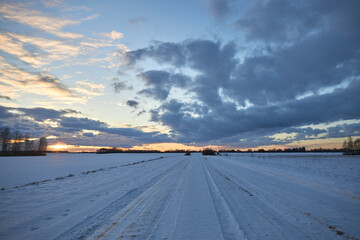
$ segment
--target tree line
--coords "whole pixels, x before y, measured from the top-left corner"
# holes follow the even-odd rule
[[[46,137],[42,137],[37,140],[36,138],[31,138],[31,136],[27,133],[24,134],[17,130],[13,131],[13,133],[9,127],[2,127],[0,130],[0,137],[1,149],[0,156],[27,156],[46,155],[47,141]]]
[[[102,148],[96,151],[97,154],[118,153],[161,153],[161,151],[155,150],[135,150],[127,149],[109,148]]]
[[[343,146],[344,151],[344,155],[360,155],[360,138],[357,138],[357,139],[353,141],[352,137],[350,135],[347,139],[347,140],[344,141]]]

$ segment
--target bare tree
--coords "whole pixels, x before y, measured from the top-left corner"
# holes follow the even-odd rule
[[[348,141],[344,140],[342,148],[345,149],[347,149],[347,142]]]
[[[11,138],[11,133],[10,128],[6,127],[2,127],[4,128],[1,128],[0,136],[1,138],[2,148],[2,152],[7,152],[9,149],[10,148],[9,145]]]
[[[353,141],[351,136],[349,136],[347,142],[347,148],[350,150],[355,150],[353,148],[354,146]]]
[[[19,152],[21,151],[21,147],[23,139],[22,134],[17,130],[16,129],[13,135],[12,151],[15,152]]]
[[[360,138],[359,138],[355,140],[353,146],[354,144],[354,150],[360,151]]]
[[[38,150],[40,152],[45,153],[46,151],[47,145],[47,141],[46,137],[41,137],[39,141]]]
[[[25,143],[24,150],[25,152],[34,151],[34,142],[30,140],[30,135],[27,133],[26,132],[24,139]]]
[[[344,154],[347,155],[360,155],[360,138],[357,139],[353,141],[351,136],[349,136],[347,140],[345,140],[343,144]]]

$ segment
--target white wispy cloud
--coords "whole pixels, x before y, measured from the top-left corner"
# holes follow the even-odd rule
[[[1,42],[0,46],[0,50],[8,54],[12,55],[34,67],[40,67],[46,64],[46,63],[40,56],[35,54],[36,53],[31,53],[26,50],[25,49],[22,42],[18,41],[17,41],[8,35],[1,33],[0,34],[0,42]]]
[[[77,86],[72,88],[71,89],[71,90],[76,92],[88,99],[93,97],[103,95],[103,90],[105,89],[105,85],[101,84],[89,83],[91,82],[85,81],[77,81]]]
[[[59,37],[64,38],[75,39],[83,37],[83,35],[78,33],[64,32],[61,30],[66,26],[80,23],[80,21],[69,20],[65,19],[61,19],[45,15],[37,10],[29,9],[22,5],[16,5],[5,3],[0,5],[0,13],[3,18],[20,23],[45,32],[50,33]]]
[[[113,41],[119,39],[123,38],[124,36],[123,34],[114,30],[113,30],[109,33],[101,33],[101,35],[110,39]]]
[[[104,84],[98,84],[92,83],[87,80],[73,83],[68,87],[62,83],[66,76],[58,78],[50,74],[53,70],[76,65],[96,65],[100,64],[109,66],[97,66],[100,67],[116,67],[116,49],[128,49],[125,45],[114,42],[115,40],[123,38],[123,34],[114,30],[112,32],[104,34],[94,34],[97,38],[91,38],[78,33],[62,31],[64,27],[97,18],[97,14],[76,21],[49,16],[37,10],[29,8],[24,4],[20,4],[0,3],[0,19],[16,22],[21,24],[54,35],[43,35],[39,36],[37,32],[33,32],[29,34],[20,33],[15,30],[10,32],[0,31],[0,83],[1,93],[6,92],[6,95],[16,100],[20,99],[24,94],[31,94],[35,96],[47,96],[47,100],[51,99],[56,101],[60,100],[70,104],[77,103],[84,104],[91,98],[97,96],[102,95],[105,88]],[[59,7],[63,8],[65,3],[60,0],[55,0],[44,3],[46,7]],[[108,48],[105,53],[102,48]],[[7,58],[9,54],[13,58]],[[20,66],[17,60],[21,60]],[[70,77],[66,81],[71,82]]]
[[[95,19],[99,17],[99,15],[97,14],[93,14],[95,15],[92,15],[82,19],[82,21],[87,21]]]
[[[25,62],[36,68],[38,68],[49,64],[55,61],[63,61],[77,56],[82,53],[82,47],[74,45],[66,44],[62,41],[24,35],[12,33],[4,34],[6,33],[0,33],[0,40],[4,43],[0,46],[0,50],[1,50],[16,57]],[[31,53],[25,50],[25,46],[31,46],[33,51]]]
[[[6,93],[6,95],[16,99],[25,93],[29,93],[38,95],[47,96],[54,99],[60,100],[64,100],[70,102],[83,102],[83,100],[74,94],[54,76],[44,73],[31,73],[23,70],[13,65],[6,62],[4,58],[0,56],[0,85],[2,85],[2,92]]]
[[[60,5],[65,1],[63,0],[43,0],[42,3],[45,7],[50,8],[52,8]]]

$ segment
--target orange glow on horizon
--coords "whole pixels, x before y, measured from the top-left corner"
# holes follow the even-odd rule
[[[99,149],[102,148],[109,148],[111,147],[103,146],[89,146],[73,145],[69,145],[65,143],[55,143],[57,144],[50,145],[48,146],[48,150],[53,151],[61,151],[76,152],[80,152],[84,151],[89,152],[94,152]]]
[[[68,145],[64,144],[54,144],[56,145],[51,145],[48,147],[56,150],[61,150],[69,148],[68,147]]]
[[[138,145],[134,146],[131,148],[123,148],[119,147],[118,149],[131,150],[159,150],[157,151],[179,150],[200,151],[206,148],[210,148],[214,150],[218,150],[225,149],[229,150],[231,149],[245,151],[249,149],[256,150],[263,149],[267,150],[272,149],[281,149],[299,147],[303,146],[307,149],[320,148],[341,148],[343,141],[347,138],[331,138],[327,139],[313,139],[297,141],[283,145],[270,145],[254,147],[245,148],[241,148],[221,145],[212,145],[202,146],[188,145],[180,143],[158,143]],[[57,151],[80,152],[84,151],[87,152],[94,152],[101,148],[113,148],[108,146],[92,146],[70,145],[61,142],[55,144],[47,146],[50,151]]]

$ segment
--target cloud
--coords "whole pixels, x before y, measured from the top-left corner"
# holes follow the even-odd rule
[[[136,67],[140,73],[136,76],[145,83],[145,88],[138,93],[158,100],[160,105],[149,110],[150,120],[172,129],[177,141],[184,142],[214,142],[229,141],[240,144],[240,140],[253,134],[257,137],[259,143],[269,143],[273,140],[270,136],[292,128],[297,129],[301,126],[360,118],[357,104],[359,100],[360,82],[360,35],[358,30],[359,14],[353,9],[358,9],[358,2],[350,1],[345,4],[332,0],[330,6],[327,1],[270,1],[254,1],[240,16],[235,23],[240,34],[244,34],[247,40],[241,44],[231,41],[225,42],[220,40],[190,39],[179,42],[153,42],[147,47],[124,53],[125,66],[129,68]],[[174,87],[180,87],[192,97],[184,100],[182,95],[169,94]],[[310,130],[302,132],[298,130],[295,135],[300,139],[310,138]],[[158,64],[156,69],[149,68],[144,63],[150,60]],[[192,74],[178,78],[173,75],[184,71]],[[314,133],[315,137],[331,136],[329,132]],[[334,130],[334,136],[343,136]],[[179,83],[174,79],[182,79]]]
[[[349,119],[360,119],[360,114],[357,110],[357,103],[360,99],[358,92],[360,89],[360,81],[354,82],[345,89],[340,89],[328,94],[312,96],[298,101],[293,101],[275,105],[250,107],[249,109],[237,110],[235,105],[230,103],[224,103],[216,108],[211,108],[212,111],[199,117],[193,117],[185,112],[186,104],[174,101],[163,104],[160,110],[154,113],[153,120],[169,127],[177,133],[180,141],[187,142],[197,141],[198,142],[204,142],[212,140],[218,140],[234,136],[248,135],[259,130],[263,135],[267,131],[275,132],[290,127],[299,127],[305,125]]]
[[[85,132],[81,134],[84,136],[89,137],[94,137],[95,135],[91,132],[86,132],[88,133]]]
[[[50,64],[54,61],[63,61],[77,56],[81,54],[81,47],[64,43],[63,41],[54,40],[31,36],[12,33],[0,33],[0,39],[3,43],[0,47],[2,51],[12,55],[27,63],[33,67],[38,68]],[[25,49],[31,48],[31,53]]]
[[[70,88],[70,90],[74,91],[88,99],[96,96],[100,96],[103,95],[103,91],[105,87],[103,84],[96,84],[85,81],[78,81],[76,87]]]
[[[168,42],[156,42],[155,44],[148,47],[132,51],[125,52],[125,64],[130,65],[134,65],[138,61],[145,58],[152,58],[158,62],[162,64],[166,63],[174,65],[178,67],[183,66],[185,63],[184,49],[183,49],[181,44],[179,44]]]
[[[107,62],[111,64],[111,66],[115,66],[115,53],[111,53],[107,56],[102,58],[90,58],[86,61],[78,62],[76,58],[81,55],[85,55],[97,48],[114,47],[116,46],[110,40],[98,39],[86,39],[86,41],[69,43],[63,40],[56,40],[28,35],[12,33],[0,33],[0,40],[4,43],[0,46],[0,50],[17,58],[35,68],[38,68],[50,65],[56,62],[62,62],[66,65],[70,62],[75,65],[87,65]],[[119,48],[126,50],[126,45],[118,45]]]
[[[182,88],[186,88],[189,83],[191,82],[191,78],[185,75],[178,73],[172,74],[168,72],[164,71],[154,70],[143,72],[138,75],[143,81],[147,87],[139,92],[140,94],[159,100],[165,100],[168,96],[170,92],[171,88],[175,87]]]
[[[179,43],[157,43],[153,46],[143,49],[127,52],[125,57],[127,64],[134,65],[141,59],[151,58],[161,64],[165,63],[170,64],[177,68],[188,67],[204,74],[197,75],[191,90],[198,95],[199,99],[213,105],[218,103],[220,99],[217,93],[219,87],[226,85],[229,80],[230,76],[235,69],[236,65],[235,55],[236,53],[236,47],[234,43],[230,42],[223,46],[219,42],[215,42],[207,40],[190,40]],[[160,100],[166,99],[172,87],[178,86],[184,88],[192,82],[190,77],[180,74],[174,75],[162,70],[150,70],[137,75],[151,88],[144,89],[140,93],[154,98]]]
[[[116,93],[119,93],[124,90],[131,90],[134,89],[130,86],[128,86],[128,85],[125,81],[121,81],[117,78],[113,78],[113,80],[112,84],[111,84],[113,88]]]
[[[0,95],[0,98],[8,100],[12,100],[10,97],[6,96]]]
[[[343,41],[342,37],[330,34],[320,34],[322,35],[309,37],[307,40],[296,43],[289,47],[284,49],[279,49],[268,55],[248,57],[238,67],[233,73],[236,78],[230,79],[229,83],[234,88],[225,89],[226,94],[235,99],[239,104],[244,105],[246,100],[254,104],[266,104],[292,100],[298,96],[307,93],[315,94],[321,88],[334,86],[340,84],[345,81],[357,77],[360,72],[356,66],[359,62],[360,58],[355,49],[358,49],[359,45],[355,42]],[[343,47],[338,48],[339,44]]]
[[[142,73],[139,76],[144,82],[146,86],[150,87],[139,92],[141,94],[161,100],[166,99],[169,93],[171,84],[169,80],[169,78],[170,74],[168,73],[169,72],[152,70],[153,71],[149,71]]]
[[[54,69],[77,64],[92,64],[100,62],[109,62],[110,66],[105,67],[115,67],[115,56],[113,53],[105,58],[97,59],[89,58],[89,61],[82,61],[79,63],[77,58],[82,55],[86,55],[93,52],[94,48],[111,47],[116,46],[109,39],[99,39],[85,38],[80,34],[63,32],[63,28],[66,26],[79,23],[83,21],[92,19],[97,16],[91,16],[80,21],[72,21],[64,19],[60,19],[48,16],[36,10],[31,10],[24,4],[14,4],[4,3],[0,5],[0,16],[3,20],[14,21],[52,34],[60,38],[53,39],[36,36],[36,32],[31,34],[21,34],[14,32],[4,32],[0,33],[0,51],[4,53],[0,58],[1,67],[0,72],[1,76],[0,80],[0,84],[9,97],[16,99],[23,95],[28,93],[45,96],[58,100],[63,100],[66,104],[75,102],[80,103],[86,103],[89,98],[96,96],[101,95],[104,88],[104,85],[98,85],[93,89],[94,84],[90,85],[83,82],[78,82],[76,86],[69,88],[64,84],[57,77],[44,72],[50,72]],[[108,36],[116,40],[123,35],[113,30]],[[52,1],[48,7],[53,7],[62,3],[59,1]],[[79,42],[78,38],[83,38]],[[120,46],[124,49],[124,45]]]
[[[43,3],[45,7],[50,8],[56,7],[62,4],[63,4],[64,0],[44,0],[46,1],[42,1],[42,5]]]
[[[62,99],[68,101],[82,101],[74,94],[54,76],[42,72],[36,73],[30,73],[8,63],[4,62],[4,58],[0,56],[0,84],[4,84],[8,87],[7,92],[8,93],[15,97],[22,93],[31,93],[39,95],[47,96],[56,99]]]
[[[109,142],[108,140],[131,144],[166,142],[172,141],[167,134],[160,133],[159,131],[145,132],[135,128],[115,128],[111,127],[106,123],[98,120],[90,119],[86,117],[71,117],[70,115],[78,112],[70,109],[60,110],[56,110],[44,108],[15,108],[5,107],[0,105],[0,126],[6,126],[15,127],[22,132],[27,132],[35,136],[48,135],[61,136],[56,140],[68,140],[69,144],[75,143],[80,144],[89,144],[100,141],[106,146]],[[84,132],[98,132],[98,134],[90,138],[92,139],[82,139],[81,136],[91,137],[87,133],[84,136]],[[74,134],[78,137],[73,138]]]
[[[25,62],[34,67],[39,67],[44,65],[47,63],[40,56],[33,54],[26,50],[25,49],[23,43],[19,41],[14,40],[13,38],[8,35],[1,33],[0,34],[0,40],[2,44],[0,46],[0,50],[11,55],[13,55]]]
[[[359,14],[356,13],[360,6],[359,2],[350,0],[344,3],[335,0],[325,1],[314,1],[308,0],[298,1],[276,0],[270,0],[268,1],[253,1],[251,5],[248,9],[234,24],[245,33],[246,38],[250,40],[271,41],[292,41],[301,39],[320,31],[329,31],[342,35],[360,35],[349,30],[355,28],[360,20]]]
[[[113,40],[114,42],[114,40],[123,38],[124,35],[122,33],[118,32],[117,33],[114,29],[111,33],[111,40]]]
[[[139,104],[140,103],[134,100],[129,100],[126,102],[126,106],[127,104],[128,106],[133,108],[137,108]]]
[[[123,38],[124,37],[123,33],[118,32],[114,30],[113,30],[109,33],[102,33],[101,35],[106,37],[112,40],[112,41]]]
[[[83,37],[83,35],[78,33],[64,32],[62,30],[65,26],[77,24],[80,22],[78,21],[68,20],[64,19],[60,19],[53,17],[47,16],[36,10],[32,10],[27,8],[23,5],[15,5],[6,3],[0,4],[0,14],[2,14],[2,18],[5,18],[12,21],[27,25],[33,28],[41,30],[45,32],[53,34],[59,37],[64,38],[75,39]]]
[[[222,18],[226,16],[230,12],[231,8],[230,6],[233,1],[234,0],[207,0],[207,3],[210,10],[213,15],[217,18]]]
[[[132,25],[137,25],[142,23],[146,21],[147,19],[146,17],[142,16],[138,17],[136,17],[130,18],[128,19],[128,23]]]
[[[89,21],[97,18],[100,16],[97,14],[93,14],[95,15],[91,15],[87,17],[82,19],[82,21]]]

